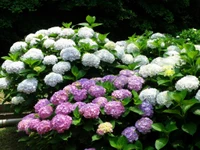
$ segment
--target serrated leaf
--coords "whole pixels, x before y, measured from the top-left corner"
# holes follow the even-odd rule
[[[196,124],[191,122],[192,123],[187,123],[183,125],[182,126],[182,130],[187,133],[191,135],[195,135],[193,134],[195,133],[197,129],[197,125]]]
[[[160,138],[156,140],[155,145],[156,149],[159,150],[163,148],[168,142],[168,138]]]
[[[153,123],[152,126],[153,129],[160,132],[166,132],[166,130],[163,124],[161,123]]]

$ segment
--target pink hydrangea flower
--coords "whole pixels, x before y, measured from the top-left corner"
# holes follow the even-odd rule
[[[38,113],[39,117],[43,119],[47,118],[51,116],[53,112],[53,110],[52,106],[48,105],[45,106],[41,108],[40,108]]]
[[[87,104],[82,106],[79,110],[80,114],[81,114],[86,118],[98,118],[100,113],[100,108],[98,104],[89,103]]]
[[[51,102],[55,105],[57,105],[67,101],[68,99],[68,95],[64,90],[60,90],[56,92],[55,92],[51,98],[50,99]]]
[[[115,118],[119,118],[125,111],[125,109],[123,105],[120,101],[110,101],[107,103],[106,104],[104,108],[105,113],[108,115],[110,115]]]
[[[52,126],[50,121],[48,120],[43,120],[40,122],[39,123],[37,127],[37,130],[38,134],[44,134],[52,130]]]
[[[72,110],[73,104],[72,104],[68,102],[64,102],[66,103],[62,103],[57,106],[55,112],[57,114],[61,114],[66,115],[72,112]]]
[[[34,107],[35,111],[35,112],[39,112],[39,109],[51,103],[50,102],[48,99],[40,99],[35,105]]]

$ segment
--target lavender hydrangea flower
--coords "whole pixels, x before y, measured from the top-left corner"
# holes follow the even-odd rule
[[[67,115],[71,113],[72,111],[72,109],[73,105],[71,103],[67,102],[63,103],[62,103],[57,106],[55,112],[56,114],[60,114]]]
[[[29,78],[31,79],[26,79],[19,83],[17,87],[17,91],[20,92],[22,92],[28,94],[35,92],[36,92],[37,87],[38,83],[38,80],[35,78]]]
[[[80,114],[81,114],[86,118],[98,118],[100,113],[100,108],[98,104],[90,103],[87,104],[82,106],[79,110]]]
[[[116,76],[114,75],[107,75],[103,77],[102,80],[103,82],[110,81],[108,82],[113,82],[116,78]]]
[[[118,78],[117,76],[114,82],[114,86],[119,89],[121,89],[125,87],[125,86],[128,82],[128,77],[124,76],[119,76]]]
[[[88,91],[89,94],[94,97],[100,97],[105,95],[106,91],[106,89],[101,86],[95,85],[93,86],[91,86]]]
[[[144,100],[140,106],[140,108],[143,112],[144,114],[141,116],[148,117],[152,117],[153,115],[153,108],[152,103],[151,105],[148,101]]]
[[[37,127],[37,130],[38,134],[42,134],[41,135],[46,133],[52,130],[52,126],[50,121],[48,120],[43,120],[40,122],[39,123]]]
[[[39,109],[38,113],[39,117],[43,119],[47,118],[51,116],[53,112],[53,110],[52,106],[48,105],[45,106]]]
[[[117,90],[113,91],[111,95],[113,95],[111,96],[119,100],[122,100],[126,98],[131,98],[132,96],[131,92],[129,90],[123,89],[119,89],[121,90]]]
[[[83,87],[81,88],[88,90],[90,87],[95,85],[96,84],[94,80],[90,80],[83,82],[81,86]]]
[[[142,90],[139,95],[139,97],[142,101],[147,100],[148,101],[153,105],[157,104],[156,103],[156,98],[159,92],[157,89],[153,88],[147,88],[149,89]]]
[[[94,148],[86,148],[83,150],[97,150]]]
[[[77,87],[74,85],[68,85],[63,88],[63,89],[67,94],[71,94],[73,92],[71,91],[77,90]]]
[[[87,98],[87,90],[83,89],[76,89],[72,91],[71,92],[75,101],[81,101]]]
[[[128,80],[128,87],[127,85],[128,89],[132,90],[139,91],[142,89],[142,86],[144,82],[144,79],[140,77],[134,75],[134,76],[129,77]]]
[[[150,131],[152,127],[151,127],[153,123],[153,121],[147,117],[144,117],[142,118],[137,121],[136,120],[135,126],[140,133],[145,134],[149,132],[150,132]]]
[[[137,141],[139,137],[138,133],[137,132],[135,127],[133,126],[125,128],[122,132],[122,136],[123,134],[131,144],[133,141]]]
[[[125,111],[125,109],[123,105],[120,101],[110,101],[107,103],[106,104],[104,108],[105,113],[108,115],[110,115],[115,118],[119,118]]]
[[[121,70],[119,73],[120,76],[125,76],[129,77],[134,75],[135,74],[134,71],[130,70],[128,70],[124,69],[126,70]]]
[[[38,119],[31,119],[28,125],[29,127],[29,129],[33,130],[37,130],[38,124],[39,126],[40,120]]]
[[[68,95],[64,90],[60,90],[56,92],[55,92],[51,98],[50,99],[51,102],[55,105],[57,105],[67,101],[68,99]]]
[[[52,128],[58,132],[59,133],[63,133],[64,131],[69,129],[72,123],[72,118],[70,116],[61,114],[56,114],[58,115],[54,116],[51,122],[52,124]]]
[[[36,113],[39,112],[39,109],[51,103],[50,102],[48,99],[41,99],[35,104],[34,108]]]
[[[99,97],[95,98],[93,101],[92,99],[92,103],[98,104],[100,107],[104,107],[105,105],[108,101],[105,97]]]
[[[87,103],[83,102],[75,102],[72,107],[72,111],[74,111],[78,106],[79,109]]]

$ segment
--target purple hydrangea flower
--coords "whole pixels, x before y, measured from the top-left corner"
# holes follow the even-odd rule
[[[80,82],[82,84],[86,81],[90,80],[86,78],[83,78],[77,81]]]
[[[18,124],[18,131],[25,131],[28,135],[29,123],[32,122],[30,121],[34,119],[31,118],[27,119],[29,118],[25,119],[22,119]]]
[[[61,114],[66,115],[72,112],[72,109],[73,105],[71,103],[67,102],[63,103],[62,103],[57,106],[55,112],[57,114]]]
[[[124,135],[130,143],[134,141],[137,141],[139,136],[137,132],[136,133],[136,128],[133,126],[125,128],[122,132],[122,135]]]
[[[116,77],[116,79],[114,81],[114,86],[118,89],[123,89],[128,82],[128,77],[124,76],[120,76]]]
[[[97,150],[94,148],[86,148],[83,150]]]
[[[132,90],[139,91],[142,89],[142,86],[144,82],[144,79],[138,76],[134,76],[136,75],[129,77],[128,80],[128,89]]]
[[[154,112],[153,113],[153,108],[152,104],[151,104],[147,101],[145,99],[145,102],[144,100],[140,106],[141,111],[142,110],[144,114],[142,115],[145,117],[152,117]]]
[[[77,90],[73,90],[72,93],[73,97],[75,101],[81,101],[87,98],[87,90],[83,89],[75,89]]]
[[[153,121],[147,117],[144,117],[142,118],[137,121],[136,120],[135,126],[140,133],[145,134],[149,132],[150,132],[150,131],[152,127],[151,127],[153,123]]]
[[[30,113],[32,114],[29,114],[22,118],[22,120],[29,119],[35,119],[36,117],[35,118],[35,113]]]
[[[119,73],[119,75],[121,75],[129,77],[133,75],[134,75],[134,71],[128,70],[121,70]]]
[[[52,130],[52,126],[50,121],[48,120],[43,120],[40,122],[39,123],[37,127],[37,130],[38,134],[44,134]]]
[[[40,99],[35,105],[34,107],[35,111],[35,112],[39,112],[39,109],[51,103],[50,102],[48,99]]]
[[[91,102],[97,104],[101,107],[104,107],[105,105],[108,101],[105,97],[98,97],[96,98]]]
[[[89,94],[94,97],[101,97],[105,95],[106,91],[106,89],[101,86],[95,85],[93,86],[91,86],[88,91]]]
[[[77,87],[74,85],[68,85],[63,88],[63,89],[67,94],[71,94],[73,92],[71,91],[77,90]]]
[[[110,101],[107,103],[106,104],[104,108],[104,110],[107,115],[111,115],[112,117],[117,118],[121,116],[125,111],[125,109],[123,105],[120,101]]]
[[[81,114],[86,118],[98,118],[100,113],[100,108],[98,104],[89,103],[84,105],[79,109],[79,113]]]
[[[72,123],[72,118],[70,116],[61,114],[56,114],[58,115],[54,116],[51,122],[52,122],[52,128],[58,132],[59,133],[63,133],[64,131],[69,129]]]
[[[79,109],[87,103],[84,102],[77,102],[73,104],[72,108],[73,112],[76,108],[77,106]]]
[[[90,87],[95,85],[95,81],[93,80],[89,80],[82,83],[82,88],[88,90]]]
[[[100,77],[97,77],[89,79],[95,81],[95,84],[97,82],[101,82],[102,80],[102,78]]]
[[[41,108],[40,108],[38,113],[39,117],[43,119],[47,118],[51,116],[53,112],[53,110],[52,106],[48,105],[45,106]]]
[[[102,80],[103,82],[110,81],[108,82],[113,82],[116,78],[116,76],[112,75],[107,75],[103,77]]]
[[[29,123],[29,129],[33,130],[37,130],[38,124],[39,126],[40,120],[38,119],[31,119]]]
[[[51,98],[50,99],[51,102],[55,105],[57,105],[67,101],[68,99],[68,95],[64,90],[60,90],[56,92],[55,92]]]
[[[119,89],[121,90],[117,90],[113,91],[111,95],[115,98],[119,100],[122,100],[126,98],[131,98],[132,96],[131,92],[129,90],[123,89]]]

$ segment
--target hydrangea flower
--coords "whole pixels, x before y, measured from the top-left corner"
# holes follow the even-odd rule
[[[50,100],[52,104],[53,102],[54,105],[58,105],[62,103],[67,102],[68,98],[68,94],[63,90],[60,90],[56,92],[51,96]]]
[[[87,98],[87,90],[85,89],[75,89],[71,91],[72,94],[75,101],[82,101]]]
[[[57,40],[54,44],[55,51],[56,50],[60,50],[70,47],[76,46],[76,44],[73,40],[69,39],[65,39],[61,38]]]
[[[180,52],[181,51],[179,47],[175,45],[171,45],[167,47],[167,51],[173,51]]]
[[[129,77],[135,74],[134,71],[125,69],[126,70],[122,70],[119,72],[119,76],[124,76]]]
[[[48,74],[47,74],[44,79],[45,84],[50,86],[53,87],[54,87],[59,83],[63,82],[63,79],[62,75],[61,75],[57,73],[52,72]]]
[[[113,83],[114,83],[114,85],[117,89],[121,89],[125,87],[124,86],[128,83],[128,77],[124,76],[120,76],[116,77],[116,78]]]
[[[105,95],[106,91],[106,89],[101,86],[95,85],[91,86],[88,90],[88,92],[91,96],[96,97],[100,97]]]
[[[156,39],[161,38],[165,38],[165,35],[161,33],[155,33],[151,35],[150,39]]]
[[[169,92],[167,91],[162,91],[164,92],[160,92],[157,96],[156,100],[157,104],[168,107],[172,104],[172,102],[170,98],[167,93]]]
[[[147,101],[151,104],[154,105],[156,104],[156,98],[159,92],[157,89],[153,88],[147,88],[149,89],[145,89],[140,92],[139,97],[142,101],[146,100]]]
[[[87,103],[81,102],[75,102],[72,107],[72,111],[74,111],[78,106],[79,109]]]
[[[134,61],[134,59],[132,55],[130,54],[124,54],[121,59],[122,63],[128,65],[133,63]]]
[[[136,120],[135,126],[138,131],[143,134],[147,134],[146,133],[150,132],[150,131],[152,127],[151,127],[153,123],[153,121],[147,117],[144,117],[142,118],[137,121]]]
[[[17,42],[16,42],[11,46],[10,51],[12,53],[19,52],[17,51],[25,50],[27,47],[27,43],[25,42],[19,41]]]
[[[200,100],[200,90],[198,90],[195,96],[195,97],[199,102]]]
[[[128,78],[128,86],[127,86],[129,90],[131,90],[140,91],[142,88],[143,82],[144,84],[144,79],[138,76],[135,75]]]
[[[94,99],[93,98],[92,103],[98,104],[100,107],[104,107],[105,105],[108,101],[105,97],[98,97]]]
[[[22,92],[28,94],[36,92],[37,87],[38,83],[38,80],[35,78],[29,78],[31,79],[26,79],[22,81],[22,82],[18,84],[17,89],[18,92]]]
[[[55,42],[53,39],[46,39],[43,44],[43,46],[47,49],[53,46]]]
[[[84,82],[81,84],[81,86],[82,88],[87,90],[92,86],[96,85],[95,81],[93,80],[88,80]]]
[[[38,127],[39,123],[40,125],[40,120],[38,119],[31,119],[28,125],[29,129],[31,130],[35,130],[36,131]]]
[[[2,66],[1,64],[2,69],[5,69],[12,63],[14,62],[10,60],[5,60],[2,64]]]
[[[108,82],[113,82],[116,78],[116,76],[114,75],[107,75],[103,77],[102,80],[103,82],[110,81]]]
[[[178,80],[175,85],[176,90],[180,91],[185,90],[189,91],[190,92],[193,90],[197,90],[199,86],[200,83],[197,77],[195,76],[190,75],[186,75],[186,76]]]
[[[154,42],[157,40],[153,39],[150,39],[148,40],[147,41],[147,47],[151,48],[152,49],[158,48],[157,47]]]
[[[47,30],[48,35],[54,34],[58,34],[59,35],[61,31],[61,28],[57,26],[53,27],[52,27]]]
[[[116,54],[119,59],[121,59],[124,54],[125,56],[125,48],[120,46],[116,46],[114,50],[116,51]]]
[[[2,90],[3,89],[7,89],[8,88],[10,84],[10,80],[8,80],[8,79],[4,77],[5,78],[0,78],[0,89]]]
[[[152,77],[157,75],[161,72],[163,71],[162,67],[158,66],[160,65],[154,64],[146,64],[148,65],[144,65],[140,67],[139,72],[140,75],[145,78],[148,77]]]
[[[35,104],[34,109],[36,113],[39,112],[39,109],[45,106],[50,104],[50,101],[47,99],[41,99]]]
[[[69,71],[71,68],[71,64],[68,62],[63,62],[61,61],[57,63],[53,66],[53,69],[52,67],[53,72],[60,74],[63,74],[61,75],[65,74],[65,72]]]
[[[70,116],[61,114],[57,114],[57,115],[53,117],[51,122],[52,124],[52,128],[58,132],[59,133],[63,133],[64,131],[69,129],[72,123],[72,118]]]
[[[81,55],[78,49],[74,47],[67,47],[69,48],[65,48],[61,50],[60,54],[61,58],[65,61],[72,61],[70,62],[80,59]]]
[[[138,47],[133,43],[131,43],[127,45],[126,52],[128,53],[132,53],[139,52],[140,51]]]
[[[35,34],[37,36],[41,36],[39,35],[46,36],[48,35],[48,30],[44,29],[42,29],[38,30]]]
[[[40,121],[37,127],[37,130],[38,134],[42,134],[41,135],[46,133],[52,130],[52,126],[50,121],[48,120],[44,120]]]
[[[153,113],[153,108],[152,104],[145,100],[144,100],[140,106],[139,108],[142,110],[143,114],[142,116],[145,117],[152,117],[154,112]]]
[[[43,60],[44,56],[41,50],[36,48],[32,48],[28,50],[22,57],[24,59],[30,59]]]
[[[147,65],[149,62],[148,58],[144,55],[139,55],[135,57],[134,60],[135,63],[138,63],[138,67],[139,66]]]
[[[125,109],[123,105],[120,101],[109,101],[109,102],[105,104],[104,110],[107,115],[110,115],[115,118],[119,118],[125,111]]]
[[[99,124],[98,128],[96,132],[98,132],[96,133],[100,135],[104,135],[104,134],[113,132],[113,125],[109,122],[106,122]]]
[[[7,62],[6,66],[5,64],[5,69],[7,73],[12,74],[10,73],[14,73],[18,74],[25,69],[25,64],[23,62],[19,61],[13,62],[15,61],[9,61],[11,62]]]
[[[11,100],[11,104],[18,105],[18,104],[22,104],[25,100],[22,96],[14,96]]]
[[[85,38],[87,39],[81,39],[78,44],[81,46],[83,44],[89,44],[90,47],[95,50],[98,48],[98,44],[96,42],[89,38]]]
[[[45,119],[51,116],[53,112],[53,110],[52,106],[48,105],[41,107],[38,112],[39,117],[43,119]]]
[[[124,40],[120,40],[122,41],[118,41],[117,40],[116,45],[123,47],[127,47],[127,42]]]
[[[83,150],[97,150],[94,148],[86,148]]]
[[[29,122],[30,123],[32,119],[28,118],[30,119],[23,119],[19,122],[17,126],[19,132],[20,131],[25,131],[28,135],[29,131],[28,133],[29,126]]]
[[[105,49],[100,49],[102,50],[98,50],[98,51],[94,53],[97,57],[99,57],[101,61],[106,62],[112,64],[115,60],[115,59],[114,55],[107,50]]]
[[[44,65],[53,65],[57,63],[58,59],[55,55],[48,55],[44,57],[43,62]]]
[[[62,103],[58,105],[57,106],[55,112],[56,114],[60,114],[67,115],[71,113],[73,109],[73,104],[72,104],[68,102],[63,102],[65,103]]]
[[[100,63],[100,58],[93,54],[87,53],[85,53],[82,58],[82,64],[87,67],[93,67],[98,68]]]
[[[109,41],[103,46],[107,49],[110,50],[114,50],[116,46],[116,45],[113,41]]]
[[[118,100],[122,100],[126,98],[131,98],[132,96],[131,92],[129,90],[125,89],[119,89],[121,90],[117,90],[113,91],[111,95],[113,95],[111,96]]]
[[[66,29],[62,29],[59,35],[62,37],[69,37],[74,35],[75,33],[75,31],[73,29],[69,28],[64,28]]]
[[[81,114],[86,118],[92,118],[90,119],[94,118],[98,118],[100,113],[100,108],[98,104],[90,103],[88,103],[84,105],[79,109],[79,113]]]
[[[77,37],[84,38],[90,38],[94,36],[94,30],[91,28],[85,27],[81,27],[78,31],[77,35],[79,36]]]
[[[36,37],[36,35],[32,33],[28,34],[25,38],[25,42],[30,43],[31,40]]]
[[[125,128],[122,132],[122,136],[123,134],[131,144],[133,141],[137,141],[139,137],[138,133],[137,132],[135,127],[133,126]]]
[[[68,94],[72,94],[72,91],[77,90],[77,87],[76,86],[71,84],[72,85],[68,85],[63,88],[64,91]]]

